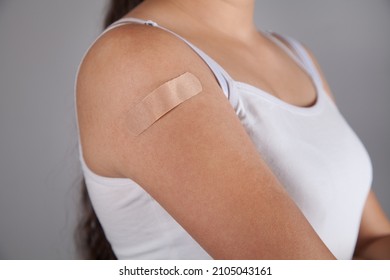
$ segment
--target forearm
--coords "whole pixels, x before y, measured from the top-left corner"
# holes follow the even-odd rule
[[[356,251],[354,257],[356,259],[383,259],[390,260],[390,235],[385,235],[387,236],[382,236],[374,239],[374,240],[368,242],[363,246]]]

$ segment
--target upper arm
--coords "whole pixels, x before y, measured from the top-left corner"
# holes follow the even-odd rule
[[[141,28],[129,31],[132,35],[128,43],[129,47],[114,46],[115,52],[111,50],[104,55],[104,49],[94,56],[90,66],[88,62],[81,69],[77,98],[81,139],[88,164],[100,172],[131,178],[141,186],[167,210],[199,243],[213,258],[266,258],[270,259],[287,258],[333,258],[330,253],[262,159],[242,126],[230,104],[222,92],[209,69],[200,58],[185,45],[161,31],[148,30],[153,41],[137,33]],[[199,78],[204,90],[169,112],[138,136],[131,135],[127,127],[126,116],[132,106],[164,82],[185,72],[190,72]]]

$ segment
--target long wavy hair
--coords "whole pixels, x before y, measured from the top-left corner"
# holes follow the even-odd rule
[[[80,255],[83,259],[104,260],[110,260],[117,259],[105,235],[102,227],[93,208],[89,197],[84,179],[82,179],[81,186],[81,208],[82,215],[79,221],[76,231],[76,244]],[[111,24],[122,17],[142,2],[144,0],[109,0],[107,12],[104,21],[104,28],[108,27]]]

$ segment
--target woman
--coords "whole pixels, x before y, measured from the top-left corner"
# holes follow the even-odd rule
[[[257,30],[253,22],[254,0],[147,0],[143,1],[112,1],[109,23],[116,21],[91,47],[81,64],[77,84],[77,107],[80,137],[81,159],[88,192],[95,210],[116,256],[122,259],[311,259],[390,258],[390,224],[370,189],[371,177],[371,164],[365,149],[338,111],[325,80],[310,52],[294,39]],[[190,73],[201,85],[202,91],[157,118],[140,133],[132,134],[133,122],[139,116],[133,114],[146,97],[185,73]],[[182,91],[193,91],[195,87],[187,86]]]

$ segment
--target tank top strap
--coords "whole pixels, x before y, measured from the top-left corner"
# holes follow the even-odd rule
[[[200,49],[190,42],[181,36],[166,28],[157,24],[156,22],[150,20],[146,20],[135,18],[127,17],[119,20],[115,22],[105,29],[103,34],[114,28],[124,25],[133,23],[138,24],[143,24],[159,28],[172,34],[187,44],[193,51],[197,53],[200,58],[205,62],[213,73],[217,81],[223,92],[228,99],[234,109],[238,102],[238,98],[231,89],[231,83],[232,79],[229,75],[219,64]]]
[[[289,36],[283,35],[276,33],[268,31],[264,33],[269,36],[287,52],[300,63],[309,74],[316,83],[320,86],[322,86],[322,81],[321,76],[318,70],[308,52],[301,43],[297,40]],[[286,42],[292,49],[286,46]]]

